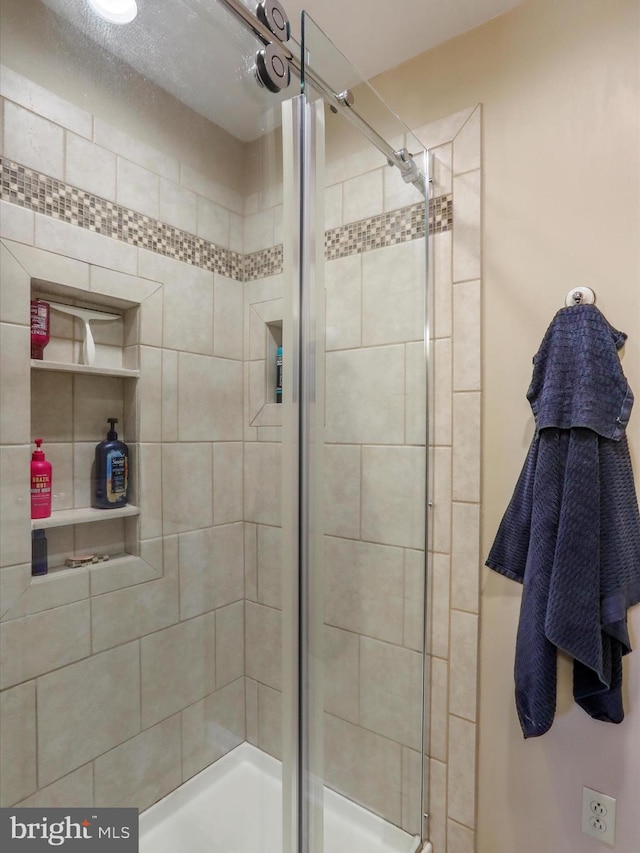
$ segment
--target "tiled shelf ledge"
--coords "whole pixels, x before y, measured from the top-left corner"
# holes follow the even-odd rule
[[[31,578],[31,584],[40,584],[62,579],[67,577],[80,575],[102,567],[123,567],[129,565],[134,566],[139,562],[139,558],[133,555],[122,553],[111,556],[108,561],[77,567],[70,567],[63,565],[49,566],[47,574],[41,575],[33,575]]]
[[[136,516],[140,514],[140,508],[128,503],[126,506],[107,510],[86,507],[84,508],[54,511],[52,515],[46,518],[31,520],[32,530],[45,529],[103,521],[118,518]]]
[[[132,378],[136,379],[140,377],[140,371],[132,369],[88,365],[62,362],[57,362],[35,359],[31,359],[31,368],[40,370],[73,373],[115,377]]]

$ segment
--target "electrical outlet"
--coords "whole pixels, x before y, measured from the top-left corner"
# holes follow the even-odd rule
[[[595,838],[602,842],[613,846],[615,842],[615,832],[616,800],[613,798],[583,786],[582,813],[582,832]]]

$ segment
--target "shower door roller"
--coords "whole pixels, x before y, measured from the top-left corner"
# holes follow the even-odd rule
[[[282,51],[277,45],[270,44],[256,53],[256,74],[259,82],[272,92],[276,93],[286,88],[290,82],[290,72],[288,60]]]
[[[290,24],[287,14],[281,4],[276,0],[261,0],[256,9],[256,15],[261,22],[282,42],[288,41],[290,34]]]

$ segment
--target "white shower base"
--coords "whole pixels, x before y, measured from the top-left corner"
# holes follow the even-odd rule
[[[282,853],[281,763],[248,743],[243,743],[140,815],[140,853]],[[332,853],[415,853],[420,845],[419,837],[412,836],[325,787],[324,852]]]

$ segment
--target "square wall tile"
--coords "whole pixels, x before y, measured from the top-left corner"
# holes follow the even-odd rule
[[[141,720],[143,729],[152,725],[203,698],[215,689],[215,617],[212,612],[143,637],[140,643],[141,699]]]
[[[404,584],[404,561],[402,549],[387,546],[330,537],[325,537],[325,624],[400,644],[403,636]]]
[[[241,440],[243,435],[242,362],[185,353],[179,353],[178,413],[178,433],[180,441],[228,441]]]
[[[417,447],[366,447],[362,448],[362,539],[417,549],[424,545],[425,492],[426,469],[424,449]]]
[[[180,604],[182,619],[188,619],[210,610],[228,605],[243,598],[244,592],[244,540],[242,522],[184,533],[179,536]]]
[[[208,355],[213,354],[213,273],[173,260],[168,272],[170,277],[163,278],[165,283],[163,293],[163,344],[167,348]]]
[[[38,783],[41,788],[133,736],[139,731],[140,717],[140,672],[138,642],[127,644],[68,666],[39,678],[37,682],[38,746]]]
[[[422,340],[424,336],[425,320],[425,248],[422,240],[414,240],[366,252],[362,256],[362,326],[363,344],[367,346]]]
[[[404,346],[389,346],[326,353],[326,440],[331,443],[363,443],[400,444],[404,442]]]
[[[61,127],[34,113],[24,109],[8,100],[5,104],[4,123],[4,156],[23,165],[34,169],[59,180],[64,180],[64,132]]]

